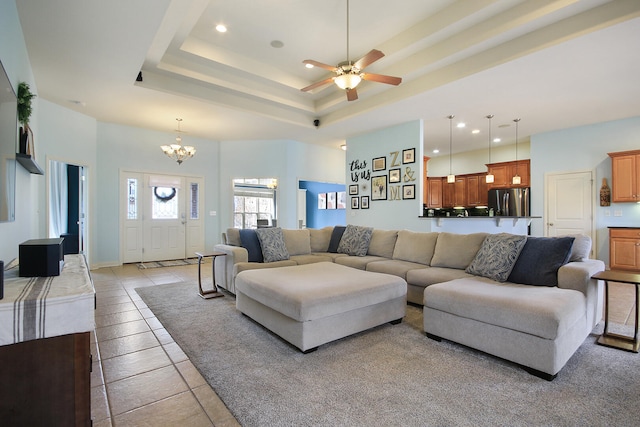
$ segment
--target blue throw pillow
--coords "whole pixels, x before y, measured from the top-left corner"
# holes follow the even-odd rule
[[[332,232],[332,233],[328,249],[327,251],[331,253],[337,253],[338,247],[343,234],[346,228],[345,226],[335,226]]]
[[[240,236],[241,246],[248,251],[248,262],[263,262],[263,257],[260,242],[257,235],[255,230],[251,229],[241,229],[239,232]]]
[[[528,237],[526,242],[508,278],[508,282],[530,285],[539,285],[552,287],[558,285],[557,274],[560,267],[568,262],[570,256],[574,238],[572,237]]]

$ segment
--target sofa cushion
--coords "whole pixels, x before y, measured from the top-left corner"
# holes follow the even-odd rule
[[[241,246],[247,250],[248,256],[248,262],[256,262],[263,263],[263,257],[261,245],[255,230],[251,229],[239,229],[239,234],[241,242]]]
[[[557,273],[559,268],[568,262],[570,256],[574,238],[572,237],[529,237],[517,260],[511,273],[508,278],[509,282],[531,285],[554,286],[558,286]]]
[[[261,228],[256,230],[257,235],[262,249],[263,258],[266,263],[285,260],[289,260],[289,254],[285,244],[283,232],[281,228],[277,227],[275,228]]]
[[[506,233],[499,233],[486,236],[479,251],[477,253],[470,265],[466,268],[466,272],[474,275],[486,277],[501,282],[506,281],[510,274],[527,239],[526,235],[517,235]]]
[[[226,240],[224,243],[231,246],[242,246],[242,243],[240,237],[240,229],[236,228],[228,228],[226,232]]]
[[[338,246],[338,253],[343,253],[354,256],[365,256],[367,253],[371,239],[373,228],[348,224],[340,240],[340,244]]]
[[[591,251],[592,241],[590,237],[584,234],[576,234],[574,235],[569,235],[566,237],[574,237],[574,241],[572,247],[569,262],[579,261],[583,261],[589,259],[590,251]]]
[[[302,265],[321,262],[333,262],[332,258],[328,255],[310,254],[302,254],[300,255],[291,255],[289,259],[296,262],[297,265]]]
[[[393,254],[398,234],[397,230],[380,230],[374,229],[372,233],[370,242],[367,253],[368,255],[379,256],[387,258],[391,258]]]
[[[283,229],[282,231],[284,238],[285,244],[288,252],[290,256],[295,255],[303,255],[310,254],[311,250],[310,243],[310,233],[308,229]]]
[[[369,271],[382,273],[394,275],[402,278],[406,280],[407,272],[416,269],[424,269],[428,267],[426,265],[406,261],[385,259],[385,260],[369,262],[366,266],[366,270]]]
[[[311,252],[327,252],[329,247],[334,226],[328,226],[321,229],[309,229],[310,235],[310,246]],[[337,251],[337,244],[336,249]]]
[[[438,238],[438,232],[414,232],[406,230],[399,230],[398,237],[392,257],[393,259],[429,265],[432,259],[435,250],[436,242]]]
[[[342,236],[346,230],[346,226],[335,226],[332,232],[327,252],[338,253],[338,247],[340,243]]]
[[[353,268],[362,270],[366,270],[369,263],[377,261],[383,261],[387,259],[382,257],[369,255],[363,256],[345,256],[335,258],[334,263],[346,266]]]
[[[445,282],[461,278],[471,277],[473,276],[461,269],[446,268],[438,267],[427,267],[423,269],[415,269],[407,271],[406,276],[406,280],[410,285],[425,287],[437,283]]]
[[[526,333],[546,339],[553,340],[569,331],[576,322],[585,322],[586,299],[581,292],[567,289],[555,288],[535,287],[505,282],[499,283],[483,277],[472,277],[431,285],[424,290],[424,306],[433,309],[480,322]]]
[[[431,261],[431,266],[438,267],[465,269],[475,257],[488,233],[456,234],[455,233],[441,232],[437,240],[433,257]]]

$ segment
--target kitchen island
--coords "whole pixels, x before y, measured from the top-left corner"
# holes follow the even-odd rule
[[[446,232],[462,234],[466,234],[479,232],[496,233],[507,233],[525,235],[529,235],[529,226],[534,219],[541,219],[540,216],[451,216],[420,216],[421,219],[428,220],[430,229],[428,231],[439,232]]]

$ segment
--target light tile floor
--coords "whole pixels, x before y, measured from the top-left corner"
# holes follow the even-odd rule
[[[92,391],[92,419],[95,427],[116,426],[234,426],[239,425],[233,416],[171,337],[137,294],[135,288],[185,281],[194,283],[194,292],[197,292],[197,266],[188,266],[141,269],[136,265],[97,269],[91,272],[97,296],[96,321],[96,330],[92,337],[93,371],[91,379]],[[203,286],[211,283],[210,263],[203,265]]]
[[[92,416],[95,427],[116,426],[235,426],[239,425],[233,416],[134,290],[137,288],[185,281],[194,283],[194,292],[197,291],[197,266],[187,266],[140,269],[134,264],[117,267],[102,268],[91,272],[97,294],[96,329],[92,343],[92,353],[94,357],[92,379]],[[610,320],[615,323],[633,325],[635,312],[634,290],[632,285],[612,283],[610,287]],[[202,269],[203,285],[211,283],[210,264],[205,264]]]

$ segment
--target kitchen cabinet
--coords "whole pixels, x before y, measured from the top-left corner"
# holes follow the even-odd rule
[[[428,208],[443,208],[443,181],[441,177],[433,178],[431,177],[427,179],[427,197],[426,201]]]
[[[506,162],[487,164],[489,172],[494,175],[494,182],[487,185],[487,189],[496,188],[519,187],[530,187],[530,159],[525,160]],[[517,185],[512,184],[512,178],[517,173],[521,178],[521,183]]]
[[[454,197],[455,183],[448,183],[446,177],[441,178],[442,184],[442,208],[450,208],[454,206]]]
[[[453,204],[454,207],[467,207],[467,176],[456,176],[454,185]]]
[[[467,175],[467,190],[466,207],[487,206],[488,202],[488,190],[486,180],[486,174],[482,173],[477,174]]]
[[[612,160],[612,202],[640,202],[640,150],[629,151],[612,153],[608,153]]]
[[[610,262],[610,269],[617,270],[640,271],[640,228],[609,228]]]

